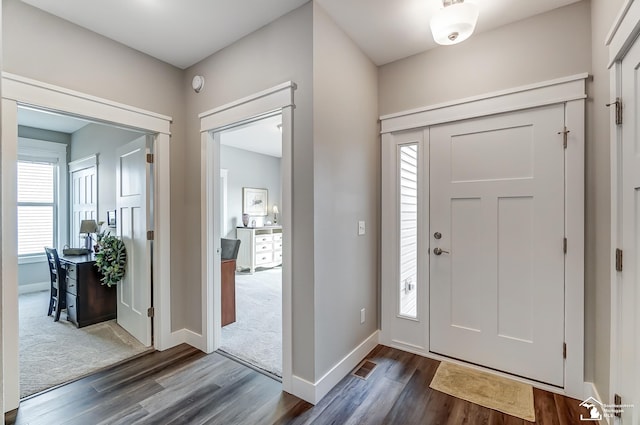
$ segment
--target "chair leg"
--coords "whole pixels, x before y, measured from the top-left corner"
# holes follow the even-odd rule
[[[54,299],[53,287],[51,290],[49,307],[48,310],[48,316],[52,316],[51,315],[54,310],[54,303],[55,297]]]
[[[55,315],[54,322],[55,322],[59,321],[61,312],[61,304],[59,299],[57,299],[55,305]]]

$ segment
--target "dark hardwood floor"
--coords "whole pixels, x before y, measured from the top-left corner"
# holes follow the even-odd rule
[[[438,365],[436,361],[382,346],[376,347],[368,357],[378,365],[366,380],[347,375],[316,407],[281,391],[281,383],[218,354],[206,355],[191,347],[184,345],[163,352],[155,352],[23,401],[18,411],[4,416],[8,424],[77,424],[81,425],[112,424],[314,424],[418,424],[523,425],[531,423],[429,389],[429,385]],[[580,423],[580,401],[534,389],[536,417],[538,425],[567,425]]]

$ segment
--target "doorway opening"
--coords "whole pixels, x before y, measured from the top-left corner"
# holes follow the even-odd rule
[[[281,166],[282,158],[282,117],[280,113],[234,127],[220,132],[221,208],[221,246],[222,322],[220,350],[233,357],[273,377],[281,379],[282,375],[282,251],[283,229],[278,222],[282,188]]]
[[[135,330],[135,321],[126,318],[126,305],[138,305],[138,293],[133,301],[127,288],[136,287],[131,280],[141,276],[150,276],[150,265],[136,248],[139,236],[130,234],[123,225],[130,222],[123,209],[121,188],[138,192],[152,177],[147,175],[144,158],[126,161],[126,169],[122,169],[120,152],[124,150],[130,158],[132,144],[147,146],[147,135],[143,132],[19,105],[17,112],[18,135],[17,156],[17,216],[19,363],[20,398],[22,399],[79,378],[152,349],[149,339]],[[114,286],[104,285],[105,275],[95,266],[101,244],[109,234],[123,241],[129,255],[125,265],[125,279]],[[148,277],[139,291],[151,293],[151,281]],[[45,247],[49,248],[49,256],[45,255]]]

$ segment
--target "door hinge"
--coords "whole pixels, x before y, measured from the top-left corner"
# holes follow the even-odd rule
[[[615,101],[607,104],[605,105],[608,107],[615,105],[615,121],[616,125],[622,125],[623,121],[623,108],[621,99],[618,96]]]
[[[619,272],[623,271],[623,252],[621,249],[617,248],[615,254],[615,265],[616,271],[620,271]]]
[[[563,252],[566,254],[567,253],[568,245],[567,239],[566,236],[563,240]]]
[[[151,318],[154,317],[155,311],[154,307],[149,307],[147,311],[147,316]]]
[[[614,410],[614,416],[620,418],[621,418],[622,410],[621,405],[622,407],[622,399],[620,395],[618,394],[614,394],[614,406],[616,407]]]
[[[566,150],[568,143],[568,133],[570,133],[570,132],[565,125],[564,130],[557,133],[558,134],[562,134],[563,136],[563,146]]]
[[[565,341],[563,344],[563,359],[566,359],[567,357],[567,345]]]
[[[146,156],[146,162],[150,164],[154,163],[154,155],[149,153]]]
[[[152,241],[154,240],[154,232],[153,230],[149,230],[148,232],[147,230],[147,240]]]

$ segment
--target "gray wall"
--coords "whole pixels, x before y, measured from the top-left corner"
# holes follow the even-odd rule
[[[379,67],[379,108],[382,115],[476,95],[589,71],[591,66],[591,42],[589,1],[584,1],[486,32],[476,34],[461,44],[437,48]]]
[[[182,88],[187,95],[187,142],[184,152],[189,167],[185,171],[185,185],[179,201],[185,208],[185,222],[199,223],[201,210],[200,179],[201,144],[198,114],[224,104],[291,80],[298,85],[295,92],[293,166],[293,223],[292,236],[295,248],[295,258],[293,266],[293,335],[296,345],[293,355],[293,374],[314,382],[314,257],[313,135],[312,29],[312,4],[308,3],[191,67],[184,72]],[[201,331],[201,261],[198,255],[190,255],[185,273],[180,279],[184,284],[186,327],[198,333]],[[201,234],[194,225],[184,229],[184,233],[191,246],[200,246]],[[191,80],[195,74],[203,75],[207,81],[204,88],[198,95],[190,88]]]
[[[378,264],[380,192],[380,151],[378,131],[377,84],[377,68],[359,49],[318,4],[314,2],[313,37],[314,91],[313,154],[314,158],[315,236],[315,319],[316,359],[315,378],[319,379],[378,328]],[[366,235],[358,236],[358,220],[365,220],[367,228]],[[360,325],[360,308],[366,308],[366,322]]]
[[[106,125],[92,123],[73,133],[71,147],[71,161],[85,158],[98,153],[98,221],[107,221],[107,211],[116,209],[116,167],[117,163],[116,152],[117,148],[140,137],[141,133],[126,130]]]
[[[605,45],[606,37],[623,3],[623,0],[591,0],[592,52],[592,71],[593,79],[589,88],[590,100],[587,104],[586,185],[586,307],[586,349],[588,353],[586,367],[588,377],[592,379],[605,403],[611,403],[609,383],[610,375],[610,346],[612,342],[610,332],[611,321],[610,266],[611,251],[610,214],[611,197],[610,184],[610,110],[604,105],[610,102],[608,59],[608,50]]]
[[[184,201],[185,148],[184,137],[185,126],[184,96],[189,86],[183,78],[183,71],[80,27],[46,13],[17,0],[2,0],[3,71],[8,72],[171,116],[173,120],[171,127],[171,171],[172,277],[171,281],[172,329],[180,329],[186,326],[185,282],[184,275],[186,256]]]
[[[18,286],[28,285],[36,283],[49,282],[49,273],[47,264],[44,260],[40,262],[32,263],[19,264],[18,269]],[[18,126],[18,136],[20,137],[58,143],[65,144],[69,146],[71,142],[71,135],[65,133],[40,129],[24,126]],[[69,149],[67,149],[67,154],[69,153]]]
[[[268,189],[268,216],[264,217],[264,221],[269,220],[273,222],[272,208],[274,204],[281,207],[281,159],[271,156],[257,153],[224,145],[221,145],[220,156],[220,168],[228,170],[227,191],[227,231],[226,238],[236,238],[236,226],[242,226],[242,187],[263,188]],[[221,137],[224,141],[224,132]]]

